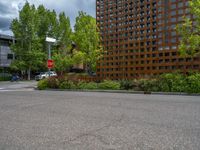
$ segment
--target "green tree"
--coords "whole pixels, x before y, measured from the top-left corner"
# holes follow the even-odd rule
[[[192,56],[192,57],[200,53],[200,16],[200,1],[198,0],[193,0],[189,2],[190,9],[191,15],[192,13],[194,17],[193,19],[185,17],[183,23],[177,26],[177,28],[176,28],[182,39],[179,46],[179,50],[181,55],[184,56]]]
[[[58,39],[59,43],[58,43],[60,46],[60,48],[65,49],[71,49],[72,47],[71,48],[72,42],[72,31],[70,23],[70,20],[68,16],[67,18],[64,12],[63,12],[59,14],[59,35],[57,39]]]
[[[70,69],[70,68],[73,64],[72,53],[73,55],[72,49],[73,51],[71,44],[72,46],[72,41],[71,39],[72,35],[72,31],[70,23],[70,21],[69,17],[66,17],[65,13],[60,13],[59,16],[58,34],[57,38],[58,40],[58,49],[54,51],[53,59],[55,63],[55,67],[56,71],[57,71],[62,75],[64,71],[66,71]]]
[[[61,53],[57,53],[53,55],[53,59],[55,63],[55,70],[59,72],[60,72],[61,76],[62,75],[64,71],[68,70],[73,64],[72,58],[68,55],[62,55]]]
[[[34,5],[30,6],[28,2],[27,1],[23,8],[19,13],[19,19],[15,19],[12,21],[11,28],[17,41],[12,47],[17,59],[14,60],[11,66],[14,68],[21,70],[26,70],[28,74],[28,80],[30,80],[31,70],[36,68],[43,63],[42,59],[43,61],[44,54],[42,51],[42,46],[39,41],[41,41],[36,33],[38,28],[38,21],[36,13],[36,10]]]
[[[96,23],[96,19],[89,15],[81,11],[77,17],[76,16],[76,21],[74,29],[75,31],[73,37],[74,42],[77,44],[78,50],[82,52],[83,55],[84,53],[84,63],[86,67],[86,71],[95,71],[97,61],[101,56],[100,37]]]
[[[12,68],[19,70],[23,70],[27,71],[28,75],[28,79],[30,79],[31,71],[41,68],[46,68],[47,54],[47,45],[45,41],[47,36],[55,38],[58,42],[57,45],[52,46],[53,56],[55,63],[55,69],[62,73],[67,70],[73,65],[82,63],[86,64],[88,70],[94,70],[97,61],[100,56],[99,33],[98,35],[96,24],[96,20],[92,17],[86,14],[87,13],[80,12],[78,17],[76,19],[75,32],[73,35],[70,23],[70,19],[63,12],[57,15],[55,11],[51,11],[47,9],[41,4],[37,9],[34,5],[30,5],[27,1],[22,9],[19,13],[19,18],[12,20],[11,28],[13,32],[16,39],[16,43],[12,45],[12,49],[16,56],[16,58],[12,64]],[[72,45],[73,41],[77,44],[77,50]]]
[[[11,28],[13,32],[16,39],[16,43],[12,45],[12,49],[15,54],[17,58],[12,62],[12,68],[19,70],[26,70],[28,73],[28,79],[30,79],[31,74],[31,70],[40,69],[38,68],[43,68],[42,70],[46,69],[47,53],[47,45],[45,40],[47,36],[52,37],[58,40],[57,46],[52,46],[55,55],[54,59],[56,60],[56,69],[63,71],[63,67],[68,68],[69,64],[71,65],[71,58],[70,50],[72,49],[71,45],[72,41],[71,39],[72,31],[69,18],[63,12],[57,15],[55,11],[51,11],[47,9],[41,4],[37,9],[34,5],[30,5],[27,1],[22,9],[19,13],[19,18],[12,21]],[[61,57],[63,59],[57,59]]]

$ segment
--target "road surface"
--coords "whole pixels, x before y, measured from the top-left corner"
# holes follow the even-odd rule
[[[11,91],[33,91],[37,84],[37,82],[35,81],[21,81],[13,82],[8,81],[4,82],[0,82],[0,92]]]
[[[5,90],[0,92],[0,150],[53,150],[200,150],[200,97],[184,96],[143,95],[102,93],[78,92],[41,91],[27,90],[23,85],[21,90]],[[1,85],[0,87],[6,87],[6,85]]]

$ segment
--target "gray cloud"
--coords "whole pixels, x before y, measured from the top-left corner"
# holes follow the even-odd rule
[[[5,0],[1,0],[0,3],[0,33],[7,34],[12,34],[12,32],[10,30],[10,24],[12,20],[13,19],[17,17],[18,15],[18,4],[21,3],[21,0],[11,0],[9,1]]]
[[[0,29],[4,30],[8,30],[10,26],[10,23],[12,19],[11,18],[3,17],[0,16]]]
[[[52,0],[28,0],[29,2],[30,3],[35,5],[36,7],[40,5],[41,4],[45,6],[47,8],[51,10],[53,9],[58,13],[63,12],[67,13],[65,14],[70,17],[71,22],[72,26],[73,26],[75,22],[75,18],[78,14],[78,11],[84,11],[93,16],[94,18],[95,16],[95,4],[96,0]],[[11,33],[9,30],[10,24],[12,19],[16,18],[18,16],[18,12],[23,6],[26,0],[1,0],[0,3],[0,33],[5,33],[4,30],[7,33]]]
[[[9,7],[4,5],[1,1],[0,3],[0,14],[10,13]]]

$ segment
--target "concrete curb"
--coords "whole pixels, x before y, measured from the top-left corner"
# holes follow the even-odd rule
[[[155,92],[139,91],[123,90],[88,90],[72,89],[74,90],[66,89],[47,89],[44,91],[63,91],[78,92],[92,92],[107,93],[114,93],[129,94],[138,94],[153,95],[172,95],[187,96],[200,96],[200,94],[191,94],[179,92]],[[38,90],[37,88],[34,89]]]

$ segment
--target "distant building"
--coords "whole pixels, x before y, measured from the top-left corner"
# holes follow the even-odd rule
[[[10,45],[15,41],[13,36],[4,35],[0,34],[0,67],[6,68],[10,66],[11,62],[14,58],[14,55],[10,48]]]
[[[183,16],[194,18],[189,12],[188,4],[189,0],[96,0],[96,9],[97,23],[99,27],[102,40],[103,49],[107,52],[97,66],[97,73],[98,77],[103,78],[120,79],[124,78],[131,79],[137,77],[143,77],[157,75],[164,73],[180,70],[184,72],[191,70],[200,70],[200,62],[199,58],[181,58],[178,54],[178,47],[180,39],[175,29],[176,25],[182,22]]]

